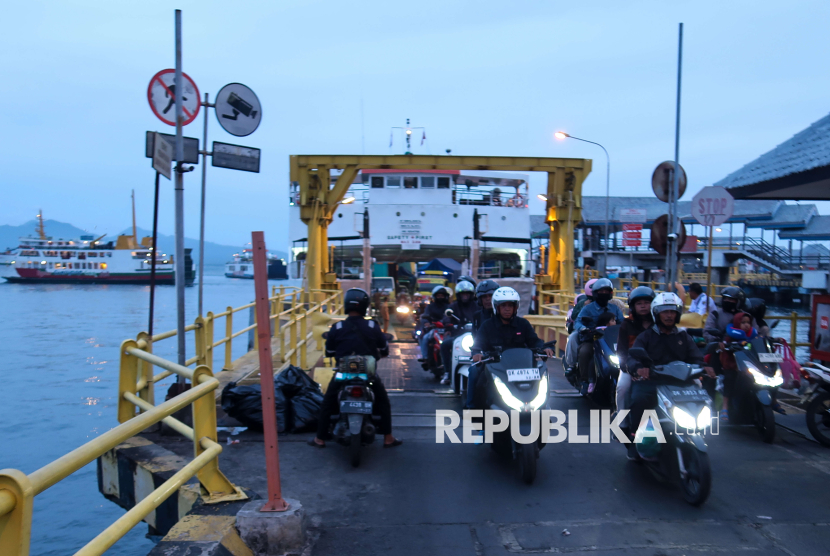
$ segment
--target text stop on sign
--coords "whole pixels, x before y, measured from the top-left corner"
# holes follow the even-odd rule
[[[730,193],[722,187],[716,186],[709,186],[701,190],[692,200],[692,215],[699,223],[705,226],[718,226],[724,223],[732,216],[734,208],[734,200]]]

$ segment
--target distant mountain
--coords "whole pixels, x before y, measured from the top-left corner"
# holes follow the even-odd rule
[[[0,225],[0,249],[17,247],[19,243],[19,238],[28,236],[35,237],[36,220],[32,220],[18,226]],[[233,254],[238,252],[243,246],[229,246],[205,241],[205,265],[220,265],[230,260]],[[83,235],[95,235],[69,224],[53,220],[44,220],[44,226],[47,234],[53,238],[76,239]],[[159,249],[165,253],[172,253],[175,248],[175,237],[170,235],[159,234],[157,239]],[[192,254],[194,261],[198,261],[198,239],[185,238],[185,248],[193,248]],[[152,235],[152,231],[138,228],[137,233],[139,240],[143,237]],[[271,250],[280,257],[287,258],[287,253]],[[104,238],[105,241],[115,241],[116,236],[110,235]],[[123,230],[122,234],[132,234],[132,229]]]

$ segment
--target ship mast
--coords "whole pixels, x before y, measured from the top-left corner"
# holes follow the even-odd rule
[[[42,209],[39,209],[37,216],[37,222],[36,231],[39,237],[42,241],[47,239],[45,232],[44,224],[42,216]]]
[[[135,247],[138,247],[137,234],[136,222],[135,207],[135,203],[134,188],[132,191],[132,228],[133,232],[132,234],[134,242]]]

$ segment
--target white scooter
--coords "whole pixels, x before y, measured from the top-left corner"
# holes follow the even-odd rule
[[[472,364],[472,356],[471,351],[474,341],[472,334],[472,323],[467,323],[463,328],[464,332],[453,340],[451,373],[450,378],[453,389],[456,395],[466,395],[467,386],[467,382],[469,374],[469,369]],[[458,319],[453,314],[452,310],[447,309],[446,314]]]

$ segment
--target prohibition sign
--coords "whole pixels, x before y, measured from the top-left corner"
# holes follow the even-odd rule
[[[161,121],[171,126],[175,126],[175,69],[166,69],[155,74],[149,83],[147,93],[148,101],[153,112]],[[197,116],[201,106],[199,91],[194,81],[182,71],[184,81],[183,100],[183,113],[185,117],[182,125],[189,125]]]

